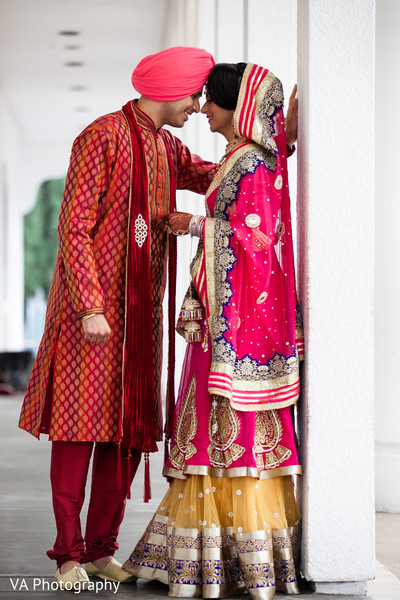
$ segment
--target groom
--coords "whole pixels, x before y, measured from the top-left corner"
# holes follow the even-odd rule
[[[98,118],[79,135],[73,145],[59,220],[59,249],[49,297],[44,333],[22,407],[19,426],[36,437],[46,433],[52,442],[51,483],[57,534],[54,547],[46,553],[57,563],[56,579],[63,590],[77,584],[85,589],[89,581],[87,574],[114,581],[126,581],[130,576],[112,556],[118,548],[117,538],[131,484],[142,455],[158,450],[155,442],[162,439],[162,422],[160,393],[162,333],[162,308],[169,256],[170,321],[174,319],[175,244],[164,229],[158,226],[166,215],[175,210],[175,190],[184,188],[204,194],[213,177],[215,165],[191,154],[188,148],[162,126],[182,127],[191,114],[199,112],[201,90],[214,64],[212,56],[203,49],[176,46],[144,58],[133,71],[132,84],[141,96],[118,111]],[[81,533],[80,516],[88,470],[93,455],[93,464],[90,498],[85,535]],[[170,349],[169,390],[173,390],[173,345]],[[147,479],[145,495],[149,495]]]

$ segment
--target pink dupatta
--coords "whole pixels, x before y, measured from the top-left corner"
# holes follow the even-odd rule
[[[233,407],[242,411],[262,410],[289,406],[297,401],[299,394],[299,353],[302,346],[301,336],[296,330],[296,298],[292,235],[286,157],[286,140],[283,110],[283,93],[280,81],[270,71],[249,63],[244,72],[234,117],[235,134],[239,137],[228,145],[228,155],[206,194],[207,215],[203,228],[203,241],[192,267],[193,282],[205,307],[212,359],[208,380],[208,392],[229,398]]]

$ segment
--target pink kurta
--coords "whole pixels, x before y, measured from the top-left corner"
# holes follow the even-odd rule
[[[299,392],[299,365],[296,342],[295,307],[294,273],[283,272],[276,251],[276,246],[282,185],[275,185],[282,179],[268,153],[254,143],[239,140],[232,148],[206,195],[207,216],[203,228],[203,239],[192,266],[193,282],[201,303],[203,315],[203,343],[197,342],[188,344],[175,414],[174,433],[165,474],[180,478],[191,474],[224,477],[251,476],[261,479],[301,473],[296,450],[290,405],[296,402]],[[257,237],[254,233],[253,222],[257,222]],[[287,302],[286,288],[291,292]],[[178,326],[179,331],[184,324],[181,320]]]
[[[136,285],[126,281],[125,273],[130,186],[130,146],[129,131],[121,110],[97,119],[74,142],[60,214],[59,227],[60,246],[48,300],[45,330],[22,407],[20,427],[37,437],[42,432],[48,432],[50,440],[107,442],[116,440],[122,400],[123,342],[125,314],[125,285]],[[214,165],[190,154],[189,150],[169,132],[162,129],[156,130],[152,121],[132,103],[144,146],[149,176],[149,203],[152,226],[170,210],[167,151],[172,155],[175,172],[176,187],[204,193],[212,178]],[[152,264],[153,304],[149,309],[153,315],[153,331],[148,334],[156,350],[161,346],[161,326],[160,310],[165,284],[167,234],[151,232],[153,256]],[[94,312],[104,313],[112,331],[111,338],[106,345],[85,342],[80,317]],[[53,387],[48,397],[51,404],[48,424],[43,421],[47,390],[53,364]],[[156,378],[159,382],[160,356],[155,351]]]

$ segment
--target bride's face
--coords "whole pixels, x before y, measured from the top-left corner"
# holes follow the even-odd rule
[[[207,95],[206,97],[206,101],[201,110],[201,113],[206,115],[211,131],[220,133],[225,136],[229,142],[234,137],[233,118],[234,110],[228,110],[221,107],[211,101]]]

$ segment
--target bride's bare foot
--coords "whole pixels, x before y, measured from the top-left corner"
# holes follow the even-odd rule
[[[93,561],[92,561],[95,566],[101,569],[103,569],[108,565],[112,558],[112,556],[105,556],[107,557],[102,557]]]
[[[61,566],[59,569],[61,575],[63,575],[69,571],[74,567],[76,566],[80,567],[81,566],[79,562],[75,561],[68,561],[62,565]]]

